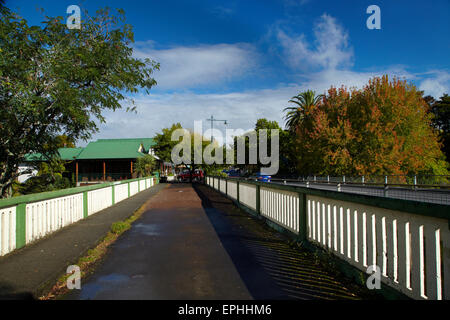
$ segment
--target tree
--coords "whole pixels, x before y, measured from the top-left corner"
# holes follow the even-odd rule
[[[311,113],[310,117],[302,120],[298,133],[298,143],[300,147],[298,166],[303,174],[338,175],[396,175],[419,174],[448,174],[447,166],[440,148],[436,131],[431,127],[431,116],[428,112],[428,106],[415,86],[396,79],[390,82],[386,75],[381,78],[374,78],[361,90],[354,89],[350,91],[345,88],[330,88],[325,98]]]
[[[148,59],[142,60],[132,57],[133,50],[130,44],[135,41],[131,26],[124,23],[125,19],[123,10],[118,10],[114,16],[108,8],[97,11],[96,16],[88,17],[87,11],[82,16],[88,18],[82,22],[81,29],[68,29],[62,17],[51,18],[47,17],[42,26],[28,26],[27,21],[3,6],[0,11],[0,188],[0,197],[5,197],[12,183],[18,176],[18,166],[24,159],[26,153],[37,152],[51,156],[56,154],[58,146],[55,137],[62,134],[73,140],[82,139],[86,140],[97,130],[96,121],[105,122],[102,111],[119,109],[127,93],[136,93],[140,87],[147,91],[157,83],[151,76],[154,70],[160,68],[157,63]],[[132,105],[126,110],[135,110],[134,101],[128,98]]]
[[[431,105],[431,113],[434,115],[433,122],[434,127],[439,131],[439,135],[442,142],[442,150],[446,156],[447,161],[450,161],[450,97],[448,94],[444,94],[438,101],[434,101]]]
[[[146,155],[138,158],[135,165],[134,170],[140,177],[145,177],[151,175],[151,174],[155,168],[156,164],[156,161],[154,157],[150,155]]]
[[[69,137],[66,135],[59,135],[55,137],[54,145],[58,148],[74,148],[76,147],[74,139]]]
[[[178,142],[171,140],[172,134],[176,129],[182,129],[181,123],[177,123],[168,128],[163,128],[161,133],[156,134],[154,138],[155,145],[153,148],[156,155],[163,161],[167,162],[171,162],[171,154],[172,150]]]
[[[282,130],[277,121],[272,121],[265,118],[261,118],[256,120],[255,126],[253,131],[256,138],[256,145],[251,145],[251,139],[244,135],[245,140],[245,154],[246,164],[237,164],[238,137],[234,137],[234,157],[235,167],[239,168],[251,174],[260,171],[261,167],[267,166],[266,164],[262,164],[258,158],[255,164],[249,164],[250,154],[250,145],[256,150],[256,154],[259,155],[259,148],[260,130],[267,130],[267,155],[272,155],[271,144],[272,146],[272,134],[271,130],[278,130],[279,138],[279,163],[280,165],[279,170],[283,173],[291,173],[288,167],[292,164],[290,162],[293,156],[292,149],[293,146],[291,138],[291,133],[286,130]]]
[[[154,148],[155,154],[162,160],[168,162],[172,162],[172,151],[176,145],[177,145],[183,140],[181,136],[179,140],[172,141],[172,135],[175,130],[180,129],[184,129],[180,123],[176,123],[169,128],[163,128],[161,133],[157,134],[154,139],[156,144],[153,148]],[[189,130],[186,130],[189,132],[190,142],[190,163],[184,163],[189,169],[191,173],[197,168],[206,168],[215,167],[215,165],[207,166],[202,163],[194,163],[195,155],[194,157],[195,152],[203,155],[204,150],[210,143],[207,139]],[[194,143],[195,139],[200,140],[201,142],[200,146],[197,147]]]
[[[287,107],[282,111],[287,111],[285,116],[286,124],[286,128],[291,131],[295,132],[299,126],[304,120],[312,112],[323,97],[323,95],[316,95],[314,91],[308,90],[309,91],[302,92],[292,98],[289,102],[297,105],[293,107]]]

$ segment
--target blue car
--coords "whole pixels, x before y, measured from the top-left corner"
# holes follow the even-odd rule
[[[228,170],[224,169],[222,172],[226,173],[228,176],[229,177],[240,177],[240,171],[235,169]]]
[[[271,176],[269,175],[265,175],[260,172],[259,171],[256,175],[256,179],[257,181],[266,182],[271,182]]]

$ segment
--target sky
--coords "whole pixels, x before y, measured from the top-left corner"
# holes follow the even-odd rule
[[[227,126],[220,122],[215,123],[215,127],[225,133],[225,128],[246,130],[254,127],[256,120],[260,118],[275,120],[284,128],[283,110],[292,96],[309,89],[322,93],[332,86],[363,87],[374,76],[387,75],[407,80],[429,95],[437,98],[450,91],[450,0],[387,0],[272,0],[219,1],[209,0],[144,0],[117,1],[113,0],[6,0],[6,6],[17,12],[32,25],[39,24],[44,18],[37,8],[42,8],[48,16],[67,16],[67,6],[74,4],[91,12],[106,6],[125,9],[128,24],[132,25],[135,36],[134,53],[135,58],[150,58],[160,63],[161,68],[153,75],[158,83],[148,94],[142,92],[133,96],[137,106],[137,114],[123,110],[105,113],[106,123],[99,125],[99,131],[91,139],[108,138],[152,137],[166,127],[179,122],[186,128],[194,128],[194,121],[202,121],[204,131],[211,126],[206,120],[212,115],[217,119],[227,120]],[[369,5],[377,5],[380,9],[381,29],[367,29],[366,21],[371,15],[366,12]],[[223,140],[217,135],[218,142]]]

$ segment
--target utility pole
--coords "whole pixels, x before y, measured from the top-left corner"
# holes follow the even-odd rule
[[[227,121],[229,120],[225,120],[215,119],[214,120],[213,115],[211,115],[211,118],[207,119],[206,120],[206,121],[210,121],[211,123],[211,142],[213,142],[213,124],[215,121],[220,122],[224,122],[225,125],[227,125]]]

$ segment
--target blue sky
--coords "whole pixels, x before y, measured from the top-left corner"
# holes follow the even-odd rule
[[[290,98],[301,90],[312,89],[322,93],[331,86],[363,86],[370,77],[384,74],[401,77],[413,83],[428,94],[438,97],[450,90],[450,0],[421,1],[407,0],[350,0],[328,1],[323,0],[231,1],[194,0],[186,1],[150,1],[130,0],[126,1],[26,0],[6,0],[6,5],[17,11],[32,24],[38,24],[43,18],[36,8],[41,6],[49,16],[67,16],[65,8],[74,3],[93,13],[97,8],[106,6],[125,9],[127,21],[135,27],[135,57],[149,57],[161,63],[161,70],[154,75],[159,84],[148,95],[140,94],[135,97],[138,108],[137,115],[122,111],[106,114],[107,123],[100,125],[100,131],[94,138],[150,136],[175,122],[181,122],[185,127],[192,128],[194,120],[204,120],[212,114],[217,118],[229,120],[230,128],[252,128],[257,118],[264,117],[283,123],[283,110]],[[381,30],[370,30],[366,28],[367,7],[374,4],[381,8]]]

